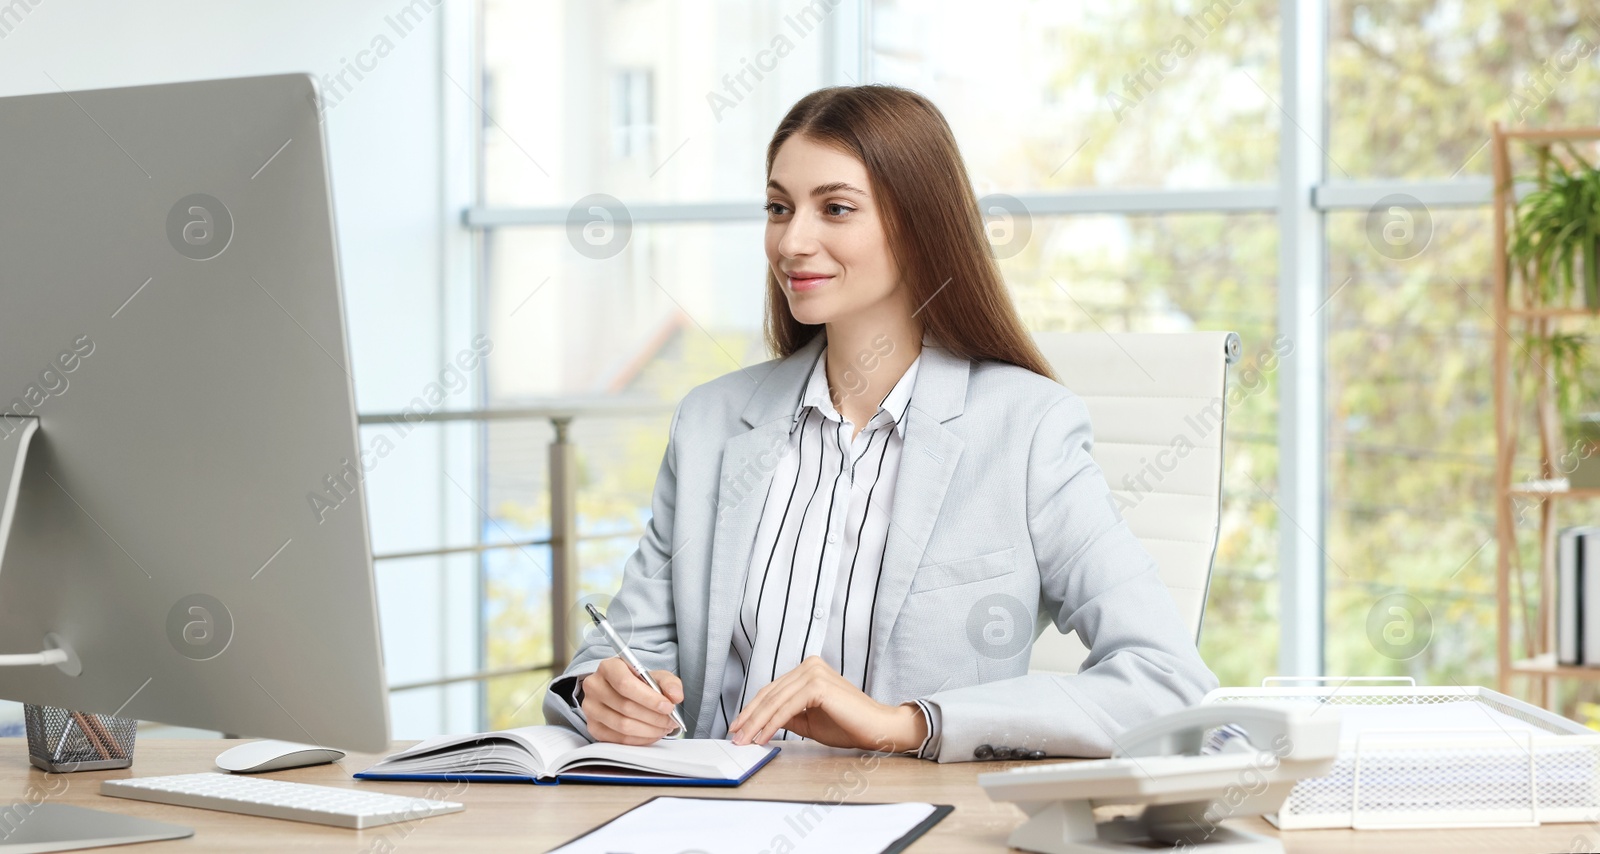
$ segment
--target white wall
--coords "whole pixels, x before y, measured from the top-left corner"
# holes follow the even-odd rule
[[[471,87],[470,0],[237,0],[206,4],[171,0],[0,0],[0,96],[262,74],[304,71],[324,76],[324,93],[344,95],[325,113],[358,404],[361,413],[399,410],[470,340],[473,311],[469,239],[456,223],[471,184],[470,135],[476,108],[448,78]],[[466,490],[478,490],[476,448],[471,429],[418,428],[369,476],[368,493],[376,552],[471,542],[476,522],[474,503],[443,475],[446,471]],[[468,560],[446,573],[439,560],[378,565],[389,680],[398,684],[477,668],[476,582]],[[395,738],[467,729],[477,725],[476,688],[470,685],[397,695],[393,705]],[[358,80],[336,76],[381,37],[393,47]],[[476,387],[447,401],[450,408],[471,408],[476,402]],[[406,32],[393,24],[408,10],[420,23]]]

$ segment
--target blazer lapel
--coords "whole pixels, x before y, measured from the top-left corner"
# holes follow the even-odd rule
[[[752,429],[732,436],[724,443],[715,515],[707,605],[707,639],[703,697],[695,723],[695,737],[708,737],[722,686],[722,681],[754,542],[772,476],[787,447],[792,418],[804,386],[825,343],[820,331],[814,339],[778,364],[759,384],[740,418]]]
[[[918,374],[906,418],[904,439],[872,622],[866,690],[870,695],[883,686],[882,662],[902,605],[925,550],[964,445],[962,439],[943,423],[960,415],[964,407],[970,361],[924,343]]]

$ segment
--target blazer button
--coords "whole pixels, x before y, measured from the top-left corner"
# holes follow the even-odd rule
[[[973,754],[975,759],[982,760],[987,760],[994,757],[994,750],[990,744],[981,744],[975,748]]]
[[[1039,760],[1046,757],[1046,752],[1041,749],[1036,749],[1029,752],[1027,758],[1031,760]]]
[[[1009,746],[1001,745],[994,748],[993,755],[996,760],[1008,760],[1012,758],[1012,750]]]

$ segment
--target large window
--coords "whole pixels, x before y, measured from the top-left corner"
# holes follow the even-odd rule
[[[1327,655],[1329,672],[1409,675],[1429,684],[1491,684],[1495,665],[1494,513],[1493,482],[1495,443],[1491,382],[1492,336],[1500,333],[1491,314],[1490,217],[1485,209],[1435,210],[1429,217],[1429,247],[1402,262],[1373,249],[1365,212],[1340,211],[1329,215],[1330,279],[1336,289],[1323,309],[1328,325]],[[1369,634],[1368,621],[1373,609],[1381,609],[1380,632]]]
[[[601,191],[629,203],[748,200],[764,181],[764,140],[786,108],[808,91],[833,82],[824,70],[832,32],[841,25],[852,3],[828,4],[675,0],[528,3],[520,0],[481,0],[482,66],[490,122],[483,139],[484,204],[499,207],[552,206],[565,209],[582,197]]]
[[[1600,27],[1592,6],[1574,2],[1401,2],[1377,4],[1331,0],[1327,17],[1328,198],[1365,186],[1327,216],[1327,375],[1326,606],[1327,668],[1330,673],[1408,675],[1428,684],[1492,684],[1495,676],[1495,429],[1492,406],[1492,355],[1495,336],[1512,334],[1494,321],[1492,218],[1488,207],[1489,125],[1493,120],[1513,128],[1592,125],[1600,120],[1600,101],[1594,99]],[[1568,712],[1593,695],[1592,682],[1568,682],[1558,700]],[[1445,208],[1433,200],[1458,199],[1469,186],[1483,187],[1473,206]]]
[[[872,81],[912,87],[933,99],[951,122],[978,192],[1027,192],[1076,187],[1196,188],[1268,183],[1275,180],[1279,113],[1274,101],[1279,82],[1277,13],[1272,0],[1244,0],[1209,5],[1153,2],[1094,4],[1017,0],[985,3],[981,12],[960,1],[881,0],[872,4]]]
[[[1236,330],[1249,356],[1289,341],[1293,365],[1253,377],[1228,422],[1223,517],[1201,650],[1225,684],[1247,684],[1280,672],[1414,675],[1420,683],[1487,683],[1493,676],[1492,420],[1490,410],[1491,294],[1487,124],[1595,124],[1600,19],[1575,2],[1491,0],[1136,2],[1084,6],[1034,0],[970,3],[630,0],[539,3],[479,0],[482,119],[478,205],[466,214],[482,245],[480,324],[498,343],[485,398],[490,409],[515,409],[553,398],[625,397],[659,402],[661,411],[577,417],[579,584],[571,596],[609,593],[647,515],[669,409],[692,385],[767,357],[762,342],[761,194],[766,142],[781,116],[802,94],[824,85],[882,82],[912,87],[934,99],[951,122],[979,197],[1020,200],[995,225],[1001,268],[1031,330]],[[549,549],[486,551],[481,559],[486,668],[508,668],[548,659],[551,603]],[[491,423],[486,432],[487,540],[548,537],[548,423]],[[543,673],[488,680],[488,724],[535,721]],[[1399,597],[1412,609],[1416,637],[1403,643],[1368,630],[1370,614]]]
[[[1437,180],[1490,174],[1489,121],[1496,120],[1509,127],[1590,126],[1600,120],[1600,102],[1594,96],[1600,76],[1595,47],[1600,44],[1600,19],[1593,4],[1569,0],[1403,0],[1381,3],[1329,0],[1328,94],[1330,178],[1399,178]]]
[[[1236,331],[1247,344],[1241,366],[1274,364],[1276,228],[1271,215],[1194,213],[1143,216],[1099,215],[1036,218],[1027,245],[1001,263],[1021,314],[1031,331],[1113,332],[1224,329]],[[1261,630],[1274,624],[1277,611],[1277,506],[1256,484],[1271,486],[1277,475],[1275,375],[1252,367],[1248,387],[1232,397],[1223,449],[1226,465],[1222,519],[1202,642],[1202,655],[1225,682],[1256,681],[1275,672],[1274,633]]]

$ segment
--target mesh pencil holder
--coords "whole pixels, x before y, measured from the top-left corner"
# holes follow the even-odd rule
[[[76,712],[55,707],[26,704],[24,708],[30,763],[48,772],[63,773],[124,768],[131,766],[138,721],[106,715]]]

